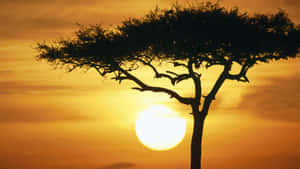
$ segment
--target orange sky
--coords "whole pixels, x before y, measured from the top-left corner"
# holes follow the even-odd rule
[[[37,0],[0,0],[0,7],[0,156],[0,169],[121,169],[125,168],[140,169],[163,169],[167,168],[180,169],[189,169],[189,145],[191,130],[191,123],[190,110],[186,107],[178,104],[163,94],[141,93],[129,89],[134,85],[128,82],[119,85],[108,78],[100,78],[94,70],[67,73],[62,69],[55,70],[46,63],[36,61],[34,56],[38,54],[33,48],[37,41],[59,39],[63,37],[70,37],[77,27],[76,23],[85,24],[100,24],[113,27],[129,16],[141,16],[158,5],[163,8],[169,6],[173,2],[166,0],[146,0],[142,1],[134,0]],[[206,122],[204,142],[204,166],[208,169],[298,169],[300,165],[300,76],[300,59],[290,60],[258,65],[249,72],[250,84],[226,82],[219,93]],[[154,104],[163,104],[180,113],[188,122],[188,132],[182,143],[172,150],[161,152],[152,151],[144,147],[138,140],[135,134],[135,121],[139,113]],[[224,0],[220,2],[228,7],[239,6],[242,10],[250,13],[261,12],[269,13],[281,8],[286,10],[295,23],[300,23],[300,0],[245,0],[241,1],[233,0]],[[205,73],[203,78],[204,88],[210,88],[218,69],[210,73]],[[178,91],[185,95],[190,95],[192,85],[188,82],[178,86]],[[146,80],[151,79],[151,73],[146,73]]]

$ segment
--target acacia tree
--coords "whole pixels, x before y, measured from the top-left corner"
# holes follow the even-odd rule
[[[191,107],[194,121],[193,133],[191,143],[191,169],[201,169],[201,149],[204,121],[209,111],[210,106],[220,88],[225,80],[235,80],[241,82],[248,82],[247,71],[258,63],[282,59],[295,58],[299,50],[299,27],[295,26],[284,11],[280,11],[275,14],[266,15],[262,14],[251,16],[246,13],[239,12],[238,8],[226,9],[217,4],[207,3],[193,7],[180,7],[176,6],[169,9],[162,10],[157,8],[142,18],[138,19],[128,19],[115,29],[105,29],[99,25],[79,28],[73,39],[59,41],[52,43],[39,43],[37,47],[39,51],[38,59],[46,60],[57,65],[64,65],[71,71],[77,68],[92,68],[98,71],[101,76],[109,76],[120,83],[124,80],[132,81],[138,86],[133,89],[143,92],[147,91],[164,93],[182,103]],[[185,80],[192,80],[194,88],[194,95],[190,97],[184,97],[174,91],[163,86],[153,86],[141,80],[134,72],[143,67],[148,67],[155,73],[155,78],[168,79],[173,86]],[[208,68],[218,66],[223,68],[214,85],[207,95],[202,95],[201,78],[201,68]],[[172,64],[173,70],[159,72],[155,62],[168,63]],[[240,65],[240,72],[234,74],[231,70],[233,65]],[[178,67],[185,68],[185,72],[178,72]]]

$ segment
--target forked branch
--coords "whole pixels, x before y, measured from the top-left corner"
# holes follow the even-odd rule
[[[207,115],[209,109],[212,102],[215,98],[216,94],[226,79],[226,75],[227,75],[231,68],[231,64],[229,65],[225,65],[224,68],[223,72],[220,75],[210,92],[205,98],[201,112],[202,115],[205,116]]]
[[[138,90],[142,92],[144,91],[148,91],[164,93],[168,94],[171,98],[175,98],[176,99],[181,103],[189,105],[191,105],[193,101],[193,98],[188,98],[180,96],[179,94],[172,90],[166,88],[160,87],[151,86],[146,84],[136,77],[128,72],[128,71],[121,69],[120,68],[120,72],[125,75],[117,77],[114,79],[122,81],[123,80],[130,80],[136,83],[139,87],[136,87],[132,89]]]
[[[233,74],[227,73],[226,78],[231,80],[235,80],[243,82],[248,82],[249,84],[249,81],[246,75],[246,74],[248,70],[251,66],[250,65],[245,63],[242,67],[239,73],[237,74]]]
[[[200,77],[201,79],[201,74],[198,73],[194,71],[193,66],[193,60],[190,58],[188,62],[188,68],[189,74],[193,80],[195,88],[195,102],[193,106],[198,109],[198,108],[201,103],[200,104],[201,98],[202,89],[201,86],[201,82]]]
[[[142,60],[144,59],[136,59],[146,66],[150,67],[153,71],[155,74],[155,78],[165,78],[169,79],[172,85],[175,85],[184,80],[191,78],[190,74],[185,74],[187,73],[181,74],[177,74],[173,72],[169,71],[166,71],[166,73],[162,73],[158,72],[158,71],[151,63],[151,61],[147,61],[149,62]],[[171,74],[175,76],[174,77],[170,75],[168,75]],[[169,74],[165,74],[168,73],[169,73]]]

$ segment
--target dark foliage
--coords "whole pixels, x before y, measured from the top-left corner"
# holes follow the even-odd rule
[[[231,64],[235,62],[243,66],[247,69],[258,62],[267,62],[274,59],[285,59],[291,57],[295,57],[299,49],[299,29],[293,24],[284,11],[280,11],[272,15],[265,15],[259,14],[254,16],[250,16],[245,13],[241,13],[237,8],[228,10],[216,4],[207,3],[207,4],[195,7],[185,8],[176,7],[166,10],[157,9],[140,19],[129,19],[125,21],[117,28],[113,30],[107,30],[98,25],[82,28],[75,33],[75,38],[71,40],[64,40],[56,42],[52,45],[44,43],[37,44],[40,51],[39,59],[45,59],[50,62],[58,64],[68,64],[71,71],[75,68],[85,66],[95,68],[101,71],[102,75],[118,71],[120,66],[126,66],[128,70],[135,68],[135,62],[141,60],[149,62],[155,59],[176,61],[185,61],[191,58],[196,67],[203,65],[208,67],[217,64],[222,65]]]
[[[128,19],[115,29],[105,29],[98,25],[83,27],[76,32],[74,39],[55,42],[53,44],[39,43],[37,47],[40,53],[38,59],[46,60],[57,65],[67,65],[70,71],[80,67],[94,68],[103,76],[107,74],[112,74],[114,79],[120,82],[126,79],[135,82],[139,87],[134,89],[142,91],[164,92],[180,101],[181,103],[193,105],[193,107],[199,107],[201,99],[201,84],[200,80],[201,74],[194,70],[202,66],[207,68],[216,65],[220,65],[224,66],[224,70],[213,88],[205,100],[203,108],[206,114],[210,104],[220,87],[226,79],[250,82],[246,76],[248,69],[259,62],[268,62],[272,60],[285,59],[296,57],[300,46],[300,29],[288,18],[287,14],[283,11],[270,15],[258,14],[250,17],[247,13],[241,13],[237,8],[231,9],[226,9],[217,4],[207,3],[199,6],[184,8],[175,6],[170,9],[164,10],[156,9],[140,19]],[[187,79],[193,79],[195,87],[195,98],[183,98],[173,91],[160,87],[149,86],[129,72],[139,69],[141,65],[150,67],[154,72],[156,78],[168,78],[173,85]],[[181,66],[187,69],[188,73],[179,74],[172,71],[167,71],[161,74],[152,63],[156,60],[173,63],[174,67]],[[233,64],[238,64],[242,67],[238,74],[229,74]]]

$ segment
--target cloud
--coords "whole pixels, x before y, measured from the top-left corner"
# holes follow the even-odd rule
[[[51,97],[59,95],[64,96],[69,95],[73,96],[77,94],[82,91],[90,90],[90,88],[78,87],[79,86],[58,85],[54,85],[40,84],[31,82],[17,81],[0,81],[0,123],[38,123],[45,122],[68,121],[89,120],[89,118],[80,114],[77,109],[73,111],[71,107],[59,105],[60,104],[65,104],[68,102],[55,102],[51,101],[45,102],[41,96]],[[2,71],[3,75],[9,73],[9,71]],[[78,90],[79,92],[73,92]],[[1,70],[0,73],[1,76]]]
[[[117,163],[106,166],[99,168],[97,169],[121,169],[130,168],[136,166],[135,164],[126,162],[119,162],[121,163]]]
[[[242,101],[240,103],[236,108],[237,110],[250,112],[253,115],[262,118],[272,120],[280,120],[289,121],[300,122],[300,112],[299,114],[300,106],[300,76],[295,74],[285,77],[281,77],[269,78],[267,84],[262,85],[258,85],[252,86],[249,90],[249,92],[242,97]]]
[[[10,94],[14,93],[15,94],[19,94],[33,92],[54,91],[63,90],[68,90],[72,87],[68,86],[60,85],[55,85],[37,84],[28,82],[16,81],[4,81],[0,82],[0,94]]]
[[[297,6],[300,6],[300,1],[298,0],[283,0],[283,3],[286,4],[290,6],[295,6],[293,7]]]
[[[69,0],[65,1],[40,1],[36,0],[24,1],[19,0],[11,1],[3,0],[5,1],[0,1],[1,10],[0,11],[0,20],[2,21],[0,24],[0,40],[17,39],[32,39],[36,40],[40,37],[47,37],[52,36],[59,33],[57,32],[66,32],[67,29],[71,29],[75,24],[77,22],[79,22],[83,19],[89,19],[92,14],[96,17],[100,13],[101,15],[102,11],[94,12],[89,12],[87,9],[95,5],[96,0],[79,1],[73,1]]]
[[[68,121],[74,121],[89,120],[88,116],[83,116],[78,113],[71,110],[67,108],[63,108],[56,105],[55,106],[51,104],[45,105],[24,105],[16,102],[12,104],[8,103],[0,103],[0,123],[43,123],[47,122]]]
[[[300,166],[299,157],[300,153],[298,152],[291,152],[293,153],[288,153],[276,154],[259,160],[258,158],[257,162],[260,163],[260,167],[263,169],[296,169]]]
[[[236,166],[231,168],[236,169],[298,169],[300,164],[299,159],[299,152],[293,151],[295,152],[289,152],[275,153],[271,155],[266,155],[249,157],[245,157],[244,160],[239,163],[237,164],[239,165],[233,165]],[[243,166],[243,168],[239,168],[242,166]],[[252,162],[255,161],[255,163]]]
[[[155,2],[151,1],[141,2],[134,0],[117,0],[113,1],[103,0],[68,0],[64,1],[54,0],[55,1],[46,0],[42,1],[34,0],[25,1],[19,0],[11,1],[5,0],[0,2],[0,26],[0,40],[16,39],[37,40],[46,39],[68,33],[76,28],[74,28],[75,23],[80,23],[85,25],[94,24],[102,24],[104,25],[117,24],[121,21],[129,16],[134,16],[138,13],[141,14],[147,11],[153,7],[155,7]]]
[[[13,73],[13,71],[9,70],[0,70],[0,76],[5,76],[9,75]]]
[[[52,84],[41,84],[37,82],[31,81],[0,81],[0,95],[17,94],[37,94],[41,93],[54,94],[60,93],[67,94],[71,94],[73,95],[77,93],[73,91],[75,91],[79,92],[99,89],[100,88],[94,86],[92,87],[86,86],[88,87],[72,85]],[[6,75],[12,72],[10,71],[0,71],[0,75]]]

